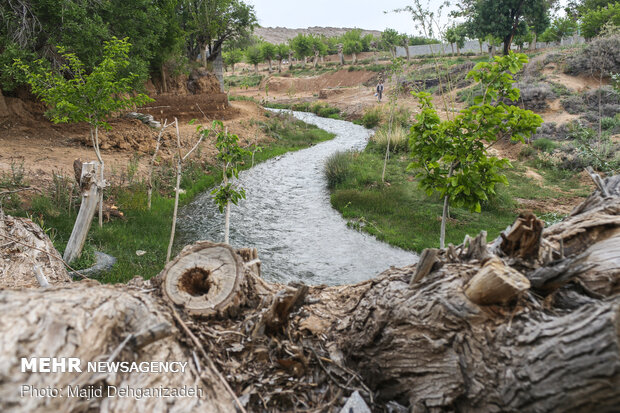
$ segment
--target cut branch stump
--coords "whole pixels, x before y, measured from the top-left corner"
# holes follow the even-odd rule
[[[199,315],[211,315],[234,312],[245,300],[244,292],[241,287],[244,282],[244,265],[234,249],[225,244],[216,244],[206,241],[202,241],[190,246],[186,247],[177,257],[166,266],[160,275],[163,279],[163,286],[166,296],[176,304],[185,308],[190,314]]]
[[[70,263],[80,256],[96,210],[99,199],[97,195],[98,193],[97,177],[99,172],[99,164],[96,162],[87,162],[82,164],[80,180],[80,186],[82,197],[82,201],[79,212],[70,237],[65,250],[63,258],[65,262]]]
[[[469,282],[465,288],[465,295],[473,302],[480,305],[501,304],[509,303],[519,295],[530,288],[530,281],[522,274],[518,271],[505,265],[499,258],[494,257],[487,262]]]

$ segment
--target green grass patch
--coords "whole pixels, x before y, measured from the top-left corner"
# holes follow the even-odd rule
[[[429,197],[418,186],[414,171],[406,171],[409,160],[406,154],[392,154],[386,172],[386,184],[381,183],[384,154],[372,141],[364,152],[347,155],[350,160],[345,165],[342,176],[331,176],[331,203],[355,228],[359,228],[390,244],[409,250],[419,251],[431,247],[438,247],[443,201],[436,195]],[[460,244],[466,235],[476,235],[482,230],[487,230],[489,240],[495,237],[516,219],[518,205],[514,198],[549,200],[569,196],[587,196],[589,189],[551,169],[538,171],[544,180],[540,183],[524,177],[528,165],[517,161],[514,168],[505,170],[510,186],[498,185],[496,194],[484,204],[480,214],[459,208],[450,208],[450,218],[447,224],[446,239],[448,243]]]

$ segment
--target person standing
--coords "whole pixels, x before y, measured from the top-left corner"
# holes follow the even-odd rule
[[[381,102],[384,89],[383,81],[381,80],[380,80],[376,88],[376,95],[378,99],[378,102]]]

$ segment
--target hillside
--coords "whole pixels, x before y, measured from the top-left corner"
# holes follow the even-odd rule
[[[269,27],[259,27],[254,30],[254,34],[259,37],[268,42],[276,44],[285,42],[301,33],[306,35],[310,34],[328,37],[333,37],[342,35],[354,28],[316,27],[301,28]],[[370,34],[376,37],[380,36],[381,32],[376,30],[366,30],[362,29],[362,35]]]

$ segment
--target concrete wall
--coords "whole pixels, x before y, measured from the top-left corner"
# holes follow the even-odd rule
[[[443,44],[409,46],[409,52],[411,57],[424,55],[437,54],[452,53],[452,49],[449,43],[445,43]],[[566,46],[576,44],[581,44],[585,43],[584,37],[574,36],[573,37],[562,39],[561,43],[549,43],[537,42],[536,47],[538,49],[556,46]],[[480,53],[480,45],[478,41],[474,40],[466,41],[464,47],[459,50],[463,53],[469,52]],[[404,47],[396,47],[397,57],[406,57],[406,52]],[[488,42],[482,42],[482,53],[488,53]],[[518,50],[517,46],[513,44],[512,46],[513,50]],[[526,43],[524,47],[526,51],[530,46]],[[456,54],[456,44],[454,47],[454,51]],[[500,45],[500,51],[502,46]]]

